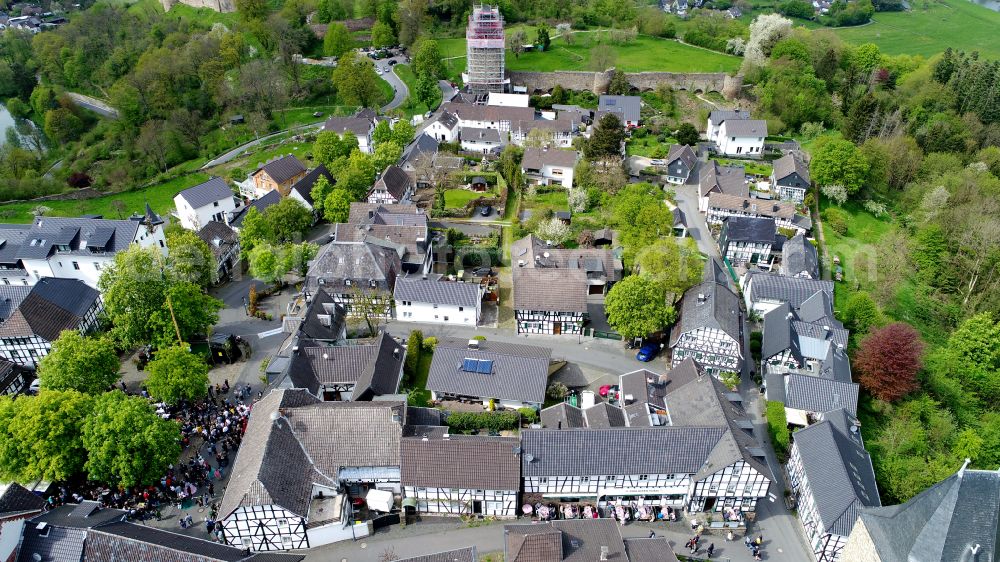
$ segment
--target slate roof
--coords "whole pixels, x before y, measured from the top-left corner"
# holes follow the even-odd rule
[[[586,271],[578,269],[549,269],[522,267],[514,267],[513,272],[513,285],[514,309],[520,310],[570,312],[583,313],[587,312],[587,297],[588,287]]]
[[[39,496],[28,490],[16,482],[12,482],[6,488],[0,498],[0,517],[7,517],[16,514],[35,511],[41,511],[46,502]]]
[[[707,197],[711,192],[715,192],[743,197],[749,197],[749,188],[746,183],[745,169],[741,166],[721,166],[714,160],[699,168],[699,192],[702,197]]]
[[[591,274],[599,273],[603,267],[603,274],[606,282],[614,282],[621,279],[623,268],[621,261],[612,250],[605,248],[580,248],[574,249],[552,248],[535,235],[531,234],[512,243],[511,250],[511,260],[517,262],[524,260],[524,266],[519,266],[520,269],[528,268],[543,269],[578,269],[585,270]],[[599,267],[593,268],[589,266],[599,263]]]
[[[584,409],[582,412],[586,419],[588,428],[601,428],[622,427],[626,426],[624,413],[622,409],[611,405],[606,402],[598,402],[594,406]]]
[[[971,547],[980,545],[979,555],[974,559],[992,562],[1000,559],[1000,472],[989,470],[971,470],[964,467],[956,473],[926,489],[905,503],[893,506],[862,508],[860,518],[871,538],[881,562],[946,562],[958,560],[972,560]]]
[[[214,221],[210,221],[196,233],[208,245],[214,255],[218,258],[227,252],[239,242],[238,234],[231,228],[222,222]],[[216,240],[219,241],[217,245]]]
[[[306,167],[298,158],[293,155],[289,154],[268,162],[262,165],[252,174],[255,175],[263,170],[278,184],[283,184],[298,175],[306,172]]]
[[[84,255],[116,253],[125,249],[135,240],[140,222],[131,220],[108,220],[96,218],[78,218],[36,217],[28,231],[24,241],[18,247],[17,259],[46,259],[54,252],[57,245],[69,246],[68,255]]]
[[[666,394],[666,386],[673,381],[666,375],[660,375],[646,369],[641,369],[619,376],[620,391],[623,396],[630,396],[637,401],[643,401],[656,407],[661,408],[665,407],[664,398]],[[678,371],[683,363],[670,372]]]
[[[440,123],[445,127],[450,130],[455,128],[458,124],[458,117],[453,113],[446,110],[442,111],[436,121]]]
[[[713,124],[718,125],[728,119],[750,119],[750,112],[743,110],[714,110],[710,113],[709,118]]]
[[[78,504],[66,504],[49,510],[31,519],[32,523],[46,523],[50,525],[66,528],[86,529],[114,521],[121,520],[127,512],[118,509],[102,508],[98,502],[86,500]]]
[[[544,427],[554,429],[586,427],[586,420],[581,409],[572,406],[565,402],[557,404],[541,410],[540,415],[540,421]]]
[[[356,136],[361,136],[366,137],[371,131],[373,127],[372,121],[361,117],[342,117],[334,116],[328,118],[323,127],[323,131],[329,131],[341,134],[346,131],[352,132]]]
[[[518,453],[519,439],[507,437],[451,435],[447,439],[412,437],[404,438],[401,443],[401,482],[404,486],[467,489],[516,491],[520,489],[520,457]]]
[[[512,562],[593,562],[601,559],[602,546],[607,549],[607,561],[612,562],[629,562],[624,542],[619,527],[612,518],[591,519],[559,520],[533,524],[514,524],[504,526],[506,560]]]
[[[690,171],[697,162],[697,156],[691,146],[687,145],[674,144],[670,148],[669,152],[665,161],[668,166],[678,159],[686,165]]]
[[[32,290],[32,286],[22,285],[0,285],[0,322],[10,317]]]
[[[774,200],[768,200],[714,192],[709,194],[709,208],[728,210],[763,217],[770,217],[791,220],[796,216],[796,209],[793,203]]]
[[[824,280],[789,277],[772,273],[760,272],[750,272],[748,281],[750,302],[764,301],[788,302],[793,308],[797,308],[818,291],[826,292],[832,303],[833,293],[833,282]]]
[[[21,244],[25,242],[28,238],[30,226],[21,224],[0,224],[0,263],[10,266],[21,267],[18,263],[18,255]]]
[[[504,529],[505,543],[505,559],[509,562],[557,562],[563,560],[562,532],[553,526],[551,522],[543,522],[545,523],[505,525]]]
[[[13,313],[0,326],[0,337],[9,338],[39,336],[50,342],[54,341],[63,330],[78,329],[87,312],[101,298],[98,291],[79,280],[63,278],[42,277],[35,285]]]
[[[850,430],[851,419],[840,410],[829,413],[823,421],[797,431],[794,435],[794,445],[798,450],[803,471],[811,489],[822,530],[836,535],[849,536],[862,507],[881,506],[870,457],[861,444],[859,433]]]
[[[533,130],[537,129],[551,131],[555,133],[562,133],[566,134],[574,132],[578,126],[578,121],[574,118],[572,113],[561,113],[557,119],[542,119],[520,120],[511,124],[511,130],[516,131],[526,136]]]
[[[742,119],[730,119],[725,120],[724,125],[726,132],[725,136],[736,137],[766,137],[768,134],[766,121],[762,120]]]
[[[47,534],[43,536],[35,524],[28,522],[23,529],[17,562],[34,562],[33,555],[38,554],[43,561],[78,562],[82,560],[84,549],[84,541],[87,534],[86,529],[76,528],[52,527],[47,530]]]
[[[548,348],[491,341],[478,341],[478,349],[470,349],[467,340],[440,338],[436,347],[431,364],[426,389],[434,391],[464,396],[501,399],[540,404],[544,402],[551,352]],[[493,361],[490,374],[466,372],[462,369],[466,358]]]
[[[703,327],[719,329],[737,341],[741,342],[740,336],[741,330],[741,319],[739,298],[729,288],[714,281],[705,281],[686,291],[681,301],[679,322],[671,329],[670,346],[674,347],[682,334]],[[705,297],[703,302],[700,295]]]
[[[792,276],[799,275],[804,272],[814,279],[819,278],[819,262],[817,249],[804,235],[798,234],[785,242],[782,248],[782,255],[781,270],[784,275]]]
[[[660,536],[651,538],[628,538],[624,539],[629,562],[679,562],[666,538]]]
[[[470,127],[463,127],[460,132],[460,140],[470,142],[486,142],[496,144],[501,144],[501,137],[498,129],[489,129]]]
[[[398,562],[478,562],[476,546],[463,548],[431,554],[396,560]]]
[[[797,173],[806,183],[810,183],[810,178],[808,166],[796,155],[789,153],[776,160],[772,163],[773,167],[773,175],[776,180],[780,181],[793,173]]]
[[[640,97],[636,96],[620,95],[600,95],[597,111],[613,112],[618,113],[624,121],[636,122],[640,121],[641,106]]]
[[[316,183],[320,177],[325,177],[331,186],[335,185],[336,181],[325,166],[320,163],[317,167],[307,173],[304,177],[299,180],[291,187],[291,191],[295,191],[310,205],[314,204],[311,192]]]
[[[401,260],[407,263],[423,264],[426,254],[428,231],[426,224],[379,224],[378,220],[386,216],[380,214],[376,219],[360,225],[348,224],[335,224],[333,235],[336,242],[368,242],[393,249],[398,249],[402,250]],[[411,215],[403,215],[409,219]],[[390,215],[395,218],[400,215]]]
[[[545,165],[566,167],[571,168],[575,165],[579,157],[579,152],[572,150],[565,150],[552,148],[548,149],[532,147],[525,148],[521,166],[526,170],[541,170]]]
[[[192,208],[197,209],[204,206],[233,197],[233,192],[228,185],[225,180],[219,177],[213,177],[207,181],[179,192],[178,196],[184,199]]]
[[[770,218],[739,216],[730,216],[723,219],[723,236],[727,242],[765,242],[773,245],[776,238],[777,231],[774,219]]]
[[[822,413],[842,408],[852,415],[857,415],[858,385],[852,382],[847,382],[800,374],[792,373],[785,376],[783,383],[786,407],[811,412]]]
[[[482,295],[478,284],[425,279],[414,277],[402,277],[397,279],[394,290],[394,300],[399,301],[407,301],[443,305],[468,307],[475,309],[481,300]]]
[[[281,194],[275,190],[271,190],[257,199],[251,202],[237,211],[229,222],[230,226],[237,228],[241,226],[247,214],[251,208],[256,208],[258,212],[263,213],[265,209],[273,205],[280,203],[281,199]]]
[[[353,401],[370,400],[373,395],[394,394],[398,389],[405,352],[404,348],[385,332],[381,332],[375,343],[338,346],[319,346],[307,340],[299,340],[299,353],[292,355],[289,371],[290,378],[297,388],[305,388],[318,396],[323,385],[346,384],[354,383]]]
[[[412,225],[427,225],[427,220],[426,214],[414,204],[379,204],[363,202],[351,202],[347,224],[389,224]]]
[[[384,189],[397,200],[402,200],[410,184],[410,178],[402,169],[394,165],[389,165],[383,172],[372,188],[374,190]]]
[[[723,427],[667,427],[646,428],[572,429],[530,429],[522,431],[522,475],[526,477],[698,473],[725,432]]]
[[[87,534],[84,551],[87,560],[99,560],[121,562],[174,562],[181,560],[188,562],[239,562],[245,560],[256,560],[252,556],[248,557],[244,550],[209,541],[159,529],[153,527],[126,522],[114,522],[90,530]],[[281,555],[290,562],[304,558],[292,555]]]
[[[313,295],[312,300],[304,314],[304,318],[299,329],[301,334],[305,339],[331,342],[335,342],[345,337],[346,310],[343,305],[335,303],[333,298],[326,291],[318,291]],[[329,325],[319,319],[320,315],[329,316]]]
[[[370,288],[370,281],[374,280],[377,289],[388,292],[392,291],[397,274],[401,271],[401,256],[403,252],[366,242],[332,242],[321,248],[307,274],[307,287],[312,293],[320,289],[333,293],[342,293],[350,290],[346,284],[347,279],[351,281],[351,287]]]

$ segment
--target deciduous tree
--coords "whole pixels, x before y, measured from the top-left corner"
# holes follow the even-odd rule
[[[39,362],[38,373],[43,388],[54,390],[73,390],[90,394],[104,392],[119,379],[120,362],[110,341],[102,339],[85,337],[75,330],[65,330],[52,344],[51,351]]]
[[[351,46],[351,38],[349,30],[342,23],[331,23],[327,28],[323,43],[324,55],[335,57],[340,57],[350,50]]]
[[[680,124],[675,136],[679,145],[688,145],[693,147],[697,146],[700,136],[698,129],[692,124],[688,122],[685,122]]]
[[[820,185],[843,185],[850,195],[856,193],[861,189],[868,174],[868,163],[861,151],[851,142],[846,140],[832,139],[825,142],[820,141],[819,146],[814,150],[812,159],[810,163],[810,170],[813,181]]]
[[[0,478],[6,481],[32,482],[41,479],[51,481],[67,480],[79,474],[83,468],[86,455],[82,440],[81,429],[85,419],[90,416],[93,406],[93,398],[80,392],[69,390],[43,390],[38,396],[0,397]]]
[[[157,348],[178,344],[178,330],[180,333],[180,341],[191,341],[194,335],[205,334],[211,326],[218,322],[218,313],[224,306],[223,302],[205,293],[200,286],[187,282],[181,281],[171,284],[167,289],[163,303],[148,319],[152,342]]]
[[[326,197],[323,203],[324,218],[331,223],[343,223],[347,221],[349,216],[351,199],[348,193],[344,190],[339,188],[334,188]]]
[[[640,275],[653,280],[660,284],[665,290],[679,296],[687,289],[700,281],[703,269],[703,260],[692,238],[679,239],[669,236],[639,250],[635,259]]]
[[[444,68],[438,42],[433,39],[422,39],[417,45],[412,61],[413,70],[415,75],[419,78],[427,76],[435,80],[435,85],[437,79],[444,77]]]
[[[666,304],[664,288],[659,284],[651,279],[638,276],[630,276],[613,285],[606,298],[605,308],[609,323],[619,334],[628,339],[646,336],[662,329],[671,323],[676,315],[674,309]]]
[[[158,349],[153,360],[146,366],[149,374],[145,382],[145,386],[154,398],[170,404],[176,404],[182,400],[197,400],[205,397],[209,382],[208,375],[209,367],[204,357],[193,354],[189,350],[187,344],[181,343]]]
[[[216,280],[217,272],[216,261],[211,249],[205,241],[192,231],[171,224],[165,231],[166,240],[169,251],[167,264],[172,275],[175,279],[195,284],[201,287],[208,287]]]
[[[908,324],[900,322],[893,322],[883,327],[872,330],[861,342],[854,362],[860,373],[860,382],[870,392],[879,399],[894,402],[918,388],[917,373],[921,370],[924,344],[916,330]]]
[[[151,333],[148,322],[151,316],[163,306],[167,287],[165,259],[156,248],[144,248],[133,244],[126,250],[115,255],[114,263],[103,271],[98,284],[104,303],[105,312],[112,324],[112,335],[121,347],[126,348],[149,342]]]

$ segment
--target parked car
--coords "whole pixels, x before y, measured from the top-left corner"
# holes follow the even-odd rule
[[[481,267],[476,269],[472,272],[474,276],[480,277],[491,276],[495,275],[495,273],[491,267]]]
[[[398,61],[397,62],[394,58],[393,60],[388,61],[388,65],[391,66],[392,66],[396,65]]]
[[[660,350],[659,344],[650,342],[643,345],[636,354],[636,360],[643,362],[648,362],[655,358]]]
[[[493,207],[489,205],[485,205],[487,206],[482,207],[480,211],[481,216],[485,217],[489,217],[493,212]]]
[[[661,166],[665,165],[665,164],[664,160],[660,159],[651,159],[649,163],[653,166]]]

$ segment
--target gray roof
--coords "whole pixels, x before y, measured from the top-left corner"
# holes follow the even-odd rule
[[[755,216],[770,217],[784,219],[797,224],[801,224],[805,228],[811,228],[811,219],[806,222],[804,217],[797,218],[795,205],[788,202],[761,199],[744,196],[713,192],[709,196],[709,208],[728,210]]]
[[[760,272],[751,272],[748,280],[750,291],[750,302],[765,300],[789,303],[793,308],[797,308],[818,291],[826,292],[832,302],[833,290],[833,282],[824,280],[788,277],[772,273]]]
[[[298,175],[306,172],[306,167],[298,158],[291,154],[289,154],[268,162],[260,166],[254,173],[255,175],[262,170],[266,172],[276,183],[281,184],[286,182]]]
[[[469,307],[475,309],[482,297],[479,284],[426,279],[415,277],[401,277],[396,280],[394,292],[394,299],[398,301],[407,301],[443,305]]]
[[[721,427],[668,427],[645,428],[569,429],[529,429],[522,432],[522,473],[524,477],[657,474],[693,474],[700,471],[726,430]]]
[[[240,242],[237,234],[232,228],[221,222],[215,221],[210,221],[200,229],[197,234],[209,247],[215,256],[218,258]]]
[[[768,135],[767,128],[767,122],[763,120],[741,119],[730,119],[725,120],[726,136],[734,137],[765,137]]]
[[[578,119],[574,118],[574,113],[561,113],[557,119],[543,119],[521,120],[511,124],[511,131],[518,131],[522,134],[527,135],[533,130],[537,129],[551,131],[554,133],[572,133],[578,128]]]
[[[843,408],[852,415],[857,415],[858,385],[852,382],[846,382],[813,376],[792,373],[785,376],[783,384],[786,407],[817,413],[822,413]]]
[[[540,404],[544,402],[551,351],[547,348],[490,341],[479,341],[476,349],[469,348],[469,341],[442,337],[438,342],[434,352],[426,387],[429,390],[464,396],[510,400]],[[465,359],[493,361],[489,373],[466,371]]]
[[[302,178],[292,185],[291,190],[299,194],[308,204],[313,205],[313,201],[311,193],[313,188],[320,177],[326,178],[330,186],[335,185],[336,181],[328,170],[323,164],[319,164],[317,167],[310,171]]]
[[[347,224],[386,224],[416,226],[425,226],[427,222],[427,215],[417,206],[409,203],[381,204],[362,202],[351,202]]]
[[[27,337],[38,336],[50,342],[54,341],[63,330],[78,329],[86,314],[99,300],[100,292],[79,280],[53,277],[43,277],[35,284],[13,313],[0,324],[0,337]]]
[[[24,241],[20,244],[17,255],[17,259],[45,259],[54,252],[56,245],[64,245],[69,247],[68,255],[85,255],[114,253],[124,250],[135,240],[140,222],[131,220],[108,220],[96,218],[76,218],[36,217],[28,231]]]
[[[463,127],[460,132],[460,140],[471,142],[488,142],[500,145],[501,141],[499,130],[495,129],[487,129],[471,127]]]
[[[382,188],[397,200],[402,200],[410,185],[410,178],[402,169],[394,165],[390,165],[384,170],[379,178],[375,183],[372,190],[376,190]]]
[[[44,536],[35,524],[27,523],[23,529],[17,562],[34,562],[33,555],[38,554],[42,561],[77,562],[83,560],[84,543],[87,533],[86,529],[54,527],[49,528]]]
[[[699,192],[702,197],[707,197],[710,193],[714,192],[743,197],[749,197],[749,188],[746,183],[746,176],[743,166],[720,166],[717,161],[712,160],[699,168]]]
[[[444,111],[455,114],[460,120],[469,121],[510,122],[534,119],[536,109],[528,107],[495,106],[456,102],[444,102],[441,107]]]
[[[224,179],[217,177],[213,177],[207,181],[179,192],[178,195],[186,201],[192,208],[196,209],[228,198],[232,198],[234,194]]]
[[[793,173],[797,173],[806,183],[810,182],[810,178],[808,166],[795,154],[789,153],[774,161],[773,164],[773,173],[775,180],[780,181]]]
[[[507,562],[593,562],[601,559],[602,549],[606,549],[606,557],[609,562],[630,562],[618,524],[611,518],[559,520],[533,524],[513,524],[504,526],[505,542],[505,554]]]
[[[322,385],[347,384],[354,383],[353,401],[369,400],[375,395],[394,394],[398,389],[405,352],[404,348],[385,332],[381,332],[375,343],[340,346],[319,346],[307,340],[299,340],[299,353],[293,354],[289,370],[290,378],[297,388],[305,388],[318,396]]]
[[[615,95],[600,95],[598,106],[598,111],[602,111],[619,113],[624,121],[638,122],[640,120],[641,108],[641,101],[639,96]]]
[[[673,347],[683,333],[705,327],[719,329],[740,343],[740,337],[742,320],[739,299],[729,288],[714,281],[705,281],[686,291],[681,301],[679,322],[671,329],[670,347]]]
[[[550,149],[531,147],[527,147],[524,152],[521,165],[523,169],[530,170],[541,170],[545,165],[560,166],[570,168],[574,167],[579,157],[579,152],[572,150],[566,150],[551,148]]]
[[[86,538],[84,552],[87,560],[161,562],[174,562],[178,560],[189,562],[237,562],[258,560],[252,556],[248,556],[244,550],[210,541],[160,529],[149,526],[125,522],[113,522],[90,530]],[[294,555],[280,555],[282,560],[295,561],[304,557]]]
[[[620,259],[616,257],[614,251],[606,248],[587,248],[567,249],[551,247],[535,235],[531,234],[521,239],[514,241],[511,246],[511,259],[516,262],[525,261],[523,268],[548,269],[577,269],[586,270],[588,274],[598,274],[603,273],[604,281],[613,282],[620,280],[622,276],[623,267]],[[592,267],[599,263],[599,267]]]
[[[341,134],[348,130],[357,136],[367,136],[373,127],[372,121],[368,119],[360,117],[338,117],[334,116],[328,118],[323,127],[323,131],[328,131]]]
[[[870,457],[860,442],[859,432],[852,429],[852,419],[839,410],[832,412],[823,421],[800,430],[794,434],[794,446],[798,449],[804,474],[809,483],[819,518],[820,529],[836,535],[848,537],[862,507],[881,506]]]
[[[740,216],[729,216],[723,220],[723,236],[727,242],[765,242],[773,244],[776,238],[777,231],[775,220],[771,218]]]
[[[716,126],[728,119],[750,119],[750,112],[745,110],[714,110],[709,114],[709,118]]]
[[[328,292],[344,292],[349,290],[346,281],[351,280],[351,286],[363,289],[370,287],[372,280],[378,290],[391,292],[395,283],[396,276],[401,270],[401,256],[403,252],[372,243],[366,242],[332,242],[323,247],[307,273],[307,288],[311,291],[322,289]]]
[[[640,369],[620,376],[619,380],[622,396],[632,396],[634,400],[645,402],[659,408],[665,407],[664,397],[666,396],[666,388],[668,384],[673,384],[673,379],[667,375],[660,375],[646,369]],[[671,370],[671,374],[679,371],[684,362],[676,368]]]
[[[406,558],[397,560],[397,562],[478,562],[477,551],[475,546],[424,555]]]
[[[781,270],[784,275],[794,276],[804,273],[815,279],[819,277],[819,262],[817,249],[804,235],[798,234],[785,242],[782,248],[782,257]]]
[[[582,412],[579,408],[572,406],[565,402],[560,403],[541,410],[540,415],[541,422],[544,427],[554,429],[586,427],[586,420]]]
[[[624,539],[629,562],[679,562],[670,545],[666,538],[660,536],[649,538],[628,538]]]
[[[687,145],[674,144],[670,148],[667,158],[665,160],[668,166],[676,160],[678,159],[686,165],[691,170],[697,161],[697,156],[691,146]]]
[[[594,406],[584,409],[582,412],[586,419],[588,428],[599,428],[622,427],[626,426],[624,413],[622,409],[616,406],[612,406],[606,402],[598,402]]]
[[[102,508],[98,502],[85,500],[77,504],[65,504],[50,510],[32,518],[33,523],[46,523],[50,525],[59,527],[85,529],[122,519],[127,512],[116,509]]]
[[[262,213],[268,208],[281,202],[281,194],[275,190],[271,190],[257,199],[251,202],[237,211],[229,222],[232,227],[236,228],[240,227],[250,209],[255,208],[258,212]]]
[[[520,471],[519,438],[505,437],[451,435],[447,438],[433,437],[407,437],[401,441],[401,483],[406,486],[515,491],[520,490]]]
[[[16,482],[11,482],[0,496],[0,517],[6,517],[15,514],[36,511],[41,511],[46,502],[39,496],[28,490]],[[9,366],[14,365],[9,362],[5,361],[5,366]]]
[[[18,255],[21,244],[25,242],[28,238],[30,226],[21,224],[0,224],[0,264],[6,264],[8,267],[13,266],[20,267]]]
[[[10,317],[32,290],[32,286],[22,285],[0,285],[0,323]]]
[[[458,117],[453,113],[446,110],[440,113],[436,121],[439,122],[448,129],[454,129],[458,124]]]
[[[944,562],[973,559],[988,562],[1000,561],[1000,474],[996,471],[963,469],[926,489],[905,503],[896,506],[863,508],[859,517],[869,534],[881,562]],[[972,557],[970,550],[976,545],[980,546],[979,556]]]
[[[325,291],[319,291],[314,294],[300,326],[301,335],[310,340],[341,343],[340,340],[346,339],[346,308],[341,304],[335,303],[333,298]],[[320,318],[321,314],[324,318]]]
[[[586,271],[579,269],[550,269],[523,267],[514,267],[513,272],[513,285],[514,309],[521,310],[567,312],[583,313],[587,311],[587,295],[588,287]]]

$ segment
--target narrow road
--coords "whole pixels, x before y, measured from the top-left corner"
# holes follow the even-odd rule
[[[243,153],[248,149],[270,139],[292,131],[305,130],[312,128],[320,128],[326,121],[295,126],[290,128],[267,135],[246,143],[235,148],[208,162],[200,168],[204,170],[212,167],[229,162]]]
[[[382,107],[382,111],[388,111],[400,107],[405,101],[410,94],[406,85],[395,73],[395,65],[390,65],[389,61],[394,60],[398,63],[402,63],[406,61],[402,55],[374,62],[377,68],[382,70],[381,77],[393,87],[394,93],[393,99],[387,104]]]
[[[78,105],[95,112],[105,117],[113,119],[117,119],[119,115],[117,110],[104,101],[93,97],[73,92],[67,92],[67,95]]]

